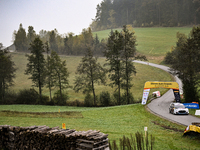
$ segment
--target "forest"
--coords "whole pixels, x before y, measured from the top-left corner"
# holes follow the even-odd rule
[[[172,27],[176,27],[192,25],[196,25],[200,23],[200,0],[103,0],[97,7],[96,16],[91,25],[92,30],[96,30],[96,31],[100,30],[116,28],[121,27],[126,24],[130,24],[134,27]]]

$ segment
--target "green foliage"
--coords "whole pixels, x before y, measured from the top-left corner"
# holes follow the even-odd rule
[[[78,92],[81,90],[84,92],[82,93],[88,93],[92,92],[93,93],[93,97],[94,105],[96,105],[95,85],[97,83],[101,83],[105,84],[105,80],[106,78],[105,74],[105,70],[97,61],[97,56],[96,59],[93,55],[93,52],[89,47],[85,55],[82,59],[81,62],[77,68],[77,70],[76,74],[80,76],[76,76],[74,84],[75,84],[74,89],[77,93]]]
[[[49,37],[50,49],[54,51],[58,52],[58,48],[57,44],[56,39],[57,34],[55,33],[58,31],[54,31],[54,30],[50,32]]]
[[[25,90],[20,90],[20,91],[17,97],[16,102],[18,104],[37,104],[38,101],[40,97],[37,91],[34,90],[36,89],[23,89]]]
[[[175,48],[170,52],[166,54],[165,61],[166,63],[171,65],[172,70],[173,74],[176,74],[182,80],[183,84],[183,89],[184,95],[186,102],[191,102],[196,101],[198,102],[197,86],[199,82],[200,76],[199,77],[200,67],[200,48],[199,44],[200,36],[200,26],[193,27],[193,28],[191,32],[190,37],[186,38],[187,37],[183,34],[177,33],[178,42],[177,43]]]
[[[27,44],[29,44],[26,36],[26,32],[21,23],[18,30],[15,34],[15,38],[14,43],[16,47],[17,52],[18,51],[22,51],[23,52],[27,51],[29,45]]]
[[[26,76],[27,75],[32,75],[28,78],[31,79],[34,84],[34,86],[39,87],[39,93],[41,97],[42,95],[42,87],[44,86],[45,82],[45,72],[46,74],[45,65],[45,61],[43,53],[44,52],[44,47],[42,42],[38,36],[30,45],[30,46],[29,50],[31,51],[31,55],[29,55],[27,54],[26,56],[28,60],[27,67],[25,71]]]
[[[124,94],[123,92],[123,95],[121,97],[122,104],[126,105],[127,104],[133,104],[134,102],[134,98],[132,93],[129,93],[128,96],[126,91]]]
[[[93,98],[90,93],[88,93],[85,95],[84,102],[84,106],[87,107],[92,107],[94,105],[93,102]]]
[[[100,105],[103,106],[110,106],[111,104],[111,100],[110,93],[108,91],[104,91],[100,93],[100,98],[99,99],[100,101]]]
[[[124,25],[122,32],[118,32],[116,29],[115,32],[111,31],[110,36],[109,35],[107,46],[104,54],[105,54],[106,59],[107,63],[104,65],[109,66],[108,73],[109,71],[109,77],[112,82],[110,85],[113,86],[117,86],[118,96],[118,103],[120,106],[121,102],[121,89],[124,89],[126,92],[126,103],[130,105],[130,100],[131,96],[129,96],[130,94],[130,90],[133,85],[131,81],[133,77],[131,75],[136,74],[136,70],[135,68],[132,60],[139,59],[147,60],[145,56],[136,56],[136,37],[134,36],[134,32],[129,29],[125,26]]]
[[[10,54],[9,54],[7,50],[0,50],[0,102],[2,102],[6,103],[5,98],[4,100],[5,96],[5,93],[8,88],[13,85],[14,81],[13,80],[15,77],[16,67],[15,69],[15,64],[12,60],[12,58]]]
[[[61,98],[62,100],[62,96],[64,89],[69,88],[69,80],[68,82],[69,73],[66,67],[66,61],[62,61],[61,59],[55,51],[52,51],[51,54],[49,64],[48,70],[49,74],[48,73],[49,81],[49,86],[59,88],[59,90]]]
[[[32,43],[36,37],[36,32],[34,31],[34,27],[30,26],[28,28],[27,41],[29,46],[31,42]]]
[[[54,96],[52,100],[55,105],[66,105],[66,102],[69,98],[67,93],[62,93],[62,95],[59,93],[61,93],[58,89],[58,91],[54,93]]]
[[[200,24],[200,4],[198,0],[188,0],[180,1],[176,0],[172,1],[160,0],[153,0],[149,1],[145,0],[136,1],[130,0],[123,1],[117,0],[109,1],[111,0],[106,0],[98,4],[96,9],[96,15],[91,26],[94,31],[109,29],[115,26],[118,27],[122,27],[123,25],[132,24],[136,27],[140,27],[159,26],[167,27],[182,26],[194,24]]]
[[[109,66],[108,73],[109,71],[109,75],[108,76],[112,82],[108,85],[112,86],[110,87],[117,86],[116,90],[118,90],[118,101],[117,101],[119,105],[121,104],[120,95],[122,80],[122,69],[124,66],[122,65],[124,65],[121,60],[121,55],[123,50],[122,41],[123,43],[123,38],[122,34],[120,34],[116,29],[115,32],[111,31],[108,40],[104,54],[106,58],[107,64],[106,62],[105,66]]]

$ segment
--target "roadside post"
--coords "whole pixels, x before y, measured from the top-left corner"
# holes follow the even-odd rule
[[[144,127],[145,135],[145,139],[146,137],[147,127]]]

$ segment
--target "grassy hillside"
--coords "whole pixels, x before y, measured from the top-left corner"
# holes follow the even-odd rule
[[[137,41],[138,46],[137,47],[138,52],[147,56],[149,60],[149,61],[159,63],[162,61],[166,53],[166,52],[170,51],[171,47],[171,46],[175,46],[176,42],[176,33],[179,32],[184,33],[187,35],[189,35],[190,31],[191,31],[192,27],[166,27],[164,28],[134,28],[135,33]],[[105,38],[107,38],[109,35],[111,30],[105,30],[103,31],[93,32],[93,36],[97,34],[100,39]],[[122,30],[120,29],[116,29],[120,31]]]
[[[0,105],[0,125],[4,125],[7,124],[15,126],[23,126],[23,127],[35,125],[46,125],[50,127],[54,127],[57,126],[62,127],[62,123],[65,123],[67,128],[74,129],[78,131],[86,131],[91,129],[94,130],[99,130],[104,133],[108,135],[109,140],[117,140],[123,137],[123,135],[130,137],[130,133],[134,135],[137,131],[144,134],[144,127],[148,127],[148,133],[153,135],[155,138],[155,150],[189,150],[199,149],[200,145],[199,140],[193,138],[187,137],[183,137],[183,132],[186,127],[174,124],[158,117],[148,112],[143,105],[139,104],[132,104],[134,105],[117,106],[113,107],[99,108],[85,108],[71,107],[61,106],[21,105]],[[53,117],[49,115],[45,116],[31,116],[24,117],[14,113],[13,112],[11,116],[10,113],[1,112],[3,110],[17,111],[26,112],[58,112],[60,108],[61,113],[63,111],[77,112],[76,115],[71,116],[63,118],[58,115],[57,117]]]
[[[131,92],[132,92],[135,99],[135,100],[140,101],[142,97],[144,83],[147,81],[171,81],[173,80],[171,76],[164,71],[161,70],[147,65],[144,65],[135,63],[136,68],[137,72],[136,76],[133,76],[133,79],[134,87],[132,87]],[[14,92],[18,92],[18,91],[26,88],[27,89],[31,88],[32,82],[28,77],[30,76],[24,75],[24,74],[26,67],[27,62],[27,58],[24,53],[12,53],[13,59],[17,68],[16,77],[14,80],[15,84],[12,88],[10,89],[16,91]],[[66,60],[68,70],[70,73],[69,78],[69,82],[71,86],[74,86],[74,82],[76,69],[79,64],[82,57],[68,56],[59,56],[64,60]],[[73,89],[67,89],[66,91],[69,95],[70,101],[76,100],[83,100],[84,96],[81,92],[77,93],[74,92]],[[103,91],[110,91],[111,95],[115,91],[114,87],[113,90],[110,86],[100,85],[96,85],[96,92],[98,95]],[[49,91],[47,88],[43,88],[43,94],[48,95],[49,95]],[[99,62],[103,64],[105,63],[105,59],[103,58],[99,58]],[[155,90],[159,90],[162,92],[166,90],[164,89],[154,89],[155,92]],[[54,89],[55,92],[58,89]],[[38,91],[37,87],[35,89]],[[109,82],[109,79],[106,81]]]

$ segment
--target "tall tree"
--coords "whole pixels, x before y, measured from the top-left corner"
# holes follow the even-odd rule
[[[53,81],[52,79],[53,83],[52,81],[52,86],[54,86],[59,88],[59,92],[62,102],[59,104],[63,104],[64,96],[63,98],[63,93],[64,89],[71,87],[69,85],[68,76],[69,78],[69,73],[66,67],[66,63],[65,59],[63,62],[61,59],[55,51],[52,51],[51,53],[50,62],[50,66],[48,66],[52,69],[51,74]]]
[[[196,26],[198,27],[193,27],[191,34],[188,38],[183,34],[177,33],[177,36],[178,40],[176,46],[172,51],[167,53],[165,60],[166,63],[171,65],[172,71],[175,74],[182,80],[183,84],[183,90],[186,102],[190,102],[197,101],[198,103],[198,89],[197,89],[200,77],[199,75],[200,71],[200,48],[199,44],[200,38],[200,26]]]
[[[15,65],[11,58],[11,54],[10,56],[8,52],[9,51],[3,50],[2,51],[0,47],[0,65],[1,63],[0,68],[0,101],[3,102],[4,102],[5,95],[5,91],[11,86],[13,85],[13,80],[15,77],[15,72],[16,70]],[[1,46],[1,42],[0,44]]]
[[[83,90],[83,93],[88,93],[92,92],[93,94],[94,105],[96,106],[97,102],[96,104],[95,84],[96,83],[100,83],[98,82],[105,84],[105,70],[98,62],[98,58],[93,56],[93,51],[90,49],[92,48],[88,48],[86,53],[84,57],[82,58],[81,62],[77,68],[76,74],[80,76],[76,76],[74,89],[77,93],[78,92],[81,90]]]
[[[56,40],[56,31],[57,33],[56,28],[54,31],[53,29],[50,33],[49,38],[50,49],[55,51],[58,52],[58,46]]]
[[[114,32],[111,31],[110,35],[108,39],[107,47],[105,53],[107,63],[105,64],[109,66],[109,76],[112,82],[111,85],[112,87],[113,85],[117,86],[118,96],[118,105],[122,104],[121,97],[121,89],[125,90],[125,101],[122,103],[129,104],[134,100],[133,99],[132,95],[130,92],[130,90],[133,85],[133,83],[131,83],[133,77],[131,75],[136,74],[136,70],[134,64],[133,65],[133,60],[137,59],[146,60],[145,56],[136,55],[136,37],[134,36],[134,32],[132,27],[130,26],[123,26],[123,28],[122,32],[118,32],[117,30]]]
[[[47,86],[45,87],[49,88],[50,98],[50,102],[52,100],[52,96],[51,91],[52,93],[52,87],[54,86],[53,83],[53,76],[52,78],[53,74],[53,69],[51,65],[50,66],[50,61],[51,57],[49,55],[49,51],[50,51],[49,47],[48,42],[46,42],[44,47],[47,54],[46,65],[47,70],[46,74],[47,80],[46,79],[47,84],[46,82]]]
[[[131,95],[130,90],[133,85],[133,83],[131,83],[133,76],[132,78],[133,73],[135,76],[136,72],[136,69],[133,63],[133,60],[137,59],[146,60],[146,58],[147,57],[143,56],[136,55],[136,37],[134,36],[134,32],[132,27],[123,26],[122,33],[123,37],[122,44],[122,51],[123,49],[121,56],[122,63],[124,67],[123,69],[123,73],[122,80],[123,80],[122,87],[126,92],[125,95],[126,99],[126,103],[129,104],[130,104],[131,101],[133,101],[133,99]]]
[[[36,37],[34,41],[30,44],[30,48],[29,49],[31,53],[30,56],[28,53],[26,56],[28,61],[25,72],[26,75],[32,75],[28,78],[31,79],[34,84],[34,86],[39,87],[40,101],[41,103],[42,93],[42,87],[44,86],[45,82],[45,75],[46,71],[45,66],[45,59],[43,53],[44,52],[45,52],[43,43],[42,42],[39,37]]]
[[[111,31],[110,35],[109,35],[106,47],[104,54],[106,58],[107,63],[104,65],[109,66],[108,73],[109,71],[109,76],[108,76],[112,82],[110,84],[111,87],[116,86],[117,86],[116,91],[117,89],[118,95],[117,101],[118,105],[121,105],[121,86],[122,82],[123,70],[124,67],[122,62],[121,61],[121,56],[123,48],[123,44],[122,46],[123,40],[123,36],[124,35],[120,34],[116,29],[115,32]]]
[[[31,26],[29,26],[28,29],[27,39],[28,41],[27,40],[28,44],[29,44],[34,41],[34,40],[36,36],[36,34],[33,27]]]
[[[28,47],[28,43],[26,35],[26,32],[21,23],[19,27],[19,28],[15,36],[14,44],[15,44],[17,52],[18,51],[27,51]]]

